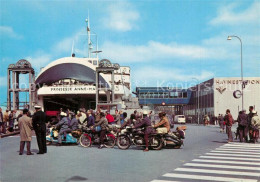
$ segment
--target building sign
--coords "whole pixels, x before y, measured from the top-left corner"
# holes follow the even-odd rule
[[[97,89],[94,87],[90,87],[83,86],[81,87],[50,87],[50,91],[53,92],[57,91],[62,92],[71,92],[86,91],[94,91]]]
[[[219,86],[221,87],[216,88],[216,91],[217,89],[220,93],[221,95],[226,89],[226,88]]]
[[[242,80],[235,79],[231,79],[229,80],[215,80],[215,83],[218,84],[242,84]],[[254,79],[250,80],[244,80],[244,83],[247,84],[260,84],[260,79]]]
[[[96,87],[91,85],[91,86],[84,85],[82,86],[77,86],[73,85],[75,86],[57,86],[43,87],[38,90],[38,95],[47,95],[64,94],[96,94]],[[115,87],[115,94],[124,94],[124,92],[123,88],[122,88],[117,85]],[[104,90],[100,91],[100,94],[105,94]]]

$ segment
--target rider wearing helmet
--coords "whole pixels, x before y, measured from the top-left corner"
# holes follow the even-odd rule
[[[145,136],[144,136],[146,147],[144,150],[144,152],[149,151],[148,146],[148,139],[149,135],[153,130],[153,128],[151,126],[151,122],[149,118],[148,117],[148,113],[149,112],[145,111],[143,113],[143,119],[133,127],[136,128],[140,128],[145,127]]]
[[[60,128],[58,135],[58,141],[57,146],[61,146],[62,140],[62,135],[66,133],[66,131],[69,127],[69,122],[67,116],[67,114],[65,112],[61,112],[60,115],[61,119],[55,126],[55,128],[59,128],[58,127]]]

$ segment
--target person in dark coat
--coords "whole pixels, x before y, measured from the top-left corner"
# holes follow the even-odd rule
[[[241,111],[237,119],[238,124],[239,136],[240,142],[244,142],[243,141],[244,138],[247,143],[248,139],[247,137],[248,133],[248,125],[247,116],[245,112],[245,110],[244,110],[242,111]]]
[[[64,140],[66,140],[66,138],[67,134],[73,132],[71,131],[76,130],[78,129],[78,125],[79,123],[78,119],[75,118],[75,114],[74,112],[70,112],[71,120],[67,117],[68,121],[68,129],[64,129]]]
[[[58,135],[58,141],[57,146],[61,146],[62,142],[62,136],[63,134],[65,138],[66,136],[66,132],[68,131],[69,127],[69,119],[67,118],[67,114],[64,112],[62,112],[60,113],[61,119],[55,126],[55,128],[59,128],[60,129]]]
[[[101,127],[100,138],[100,144],[99,149],[102,149],[104,146],[104,138],[107,130],[108,124],[108,122],[106,118],[104,113],[102,111],[100,114],[100,119],[101,117],[100,121],[93,126],[95,128],[96,126],[100,126]]]
[[[145,127],[145,136],[144,136],[146,147],[144,150],[144,152],[149,151],[148,147],[149,143],[148,142],[149,134],[152,133],[153,129],[151,125],[151,122],[147,115],[149,114],[147,113],[149,112],[145,111],[143,113],[143,119],[133,127],[136,128],[140,128]]]
[[[231,129],[233,124],[233,118],[231,114],[230,115],[230,111],[228,108],[226,111],[226,115],[224,120],[225,120],[227,132],[228,138],[228,142],[233,142],[233,138]]]
[[[36,105],[35,108],[36,112],[34,114],[32,118],[33,122],[33,128],[34,128],[37,140],[38,148],[39,148],[39,152],[36,154],[42,154],[47,153],[46,138],[46,123],[47,119],[46,118],[46,114],[41,110],[41,106]]]
[[[249,112],[247,116],[248,128],[250,130],[249,133],[249,140],[252,141],[253,141],[253,138],[251,128],[251,121],[254,114],[252,112],[254,109],[254,107],[252,106],[249,107]]]
[[[87,127],[90,127],[94,125],[95,123],[95,119],[91,112],[92,111],[87,111],[87,116],[88,114],[87,119],[88,117]]]

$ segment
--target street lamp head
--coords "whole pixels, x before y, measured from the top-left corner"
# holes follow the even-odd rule
[[[227,40],[232,40],[231,36],[229,36],[228,35]]]

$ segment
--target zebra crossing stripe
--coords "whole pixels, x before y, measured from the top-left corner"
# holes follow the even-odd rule
[[[256,144],[242,143],[231,143],[229,144],[230,143],[223,145],[225,146],[241,146],[252,147],[250,146],[255,147],[260,147],[260,144]]]
[[[260,171],[260,167],[252,167],[242,166],[226,165],[218,165],[198,163],[187,163],[183,165],[186,165],[184,166],[200,167],[218,168],[229,169],[240,169],[247,170]]]
[[[237,151],[250,152],[260,152],[260,150],[256,150],[242,149],[236,149],[232,148],[234,149],[228,148],[218,148],[215,150],[224,150],[233,151]]]
[[[227,156],[242,157],[256,158],[260,158],[260,155],[250,155],[236,154],[231,154],[221,153],[217,153],[211,152],[213,153],[206,153],[206,155],[222,156]]]
[[[216,170],[202,169],[186,168],[178,168],[173,171],[189,172],[204,173],[218,174],[231,175],[250,176],[259,177],[260,175],[260,173],[246,172],[236,171],[232,171]]]
[[[199,162],[214,163],[219,163],[234,164],[241,164],[255,166],[260,166],[260,163],[250,162],[241,162],[235,161],[219,160],[211,160],[199,159],[195,159],[191,161]]]
[[[154,180],[150,182],[177,182],[179,181],[175,181],[163,180]]]
[[[260,148],[258,147],[246,147],[246,148],[243,146],[221,146],[218,148],[224,148],[237,149],[242,149],[255,150],[259,150]]]
[[[223,153],[236,154],[246,154],[255,155],[259,155],[260,153],[259,151],[259,153],[255,152],[246,152],[232,151],[221,151],[213,150],[209,152],[219,153]]]
[[[217,181],[234,182],[239,182],[243,181],[250,182],[257,182],[257,180],[251,179],[236,178],[226,177],[207,176],[197,175],[180,174],[170,173],[168,173],[162,176],[166,177],[179,178],[191,179],[202,180]]]
[[[204,158],[215,159],[222,159],[235,160],[250,161],[260,161],[260,159],[247,158],[243,158],[229,157],[225,157],[211,156],[200,156],[200,158]],[[260,163],[259,164],[260,166]]]

